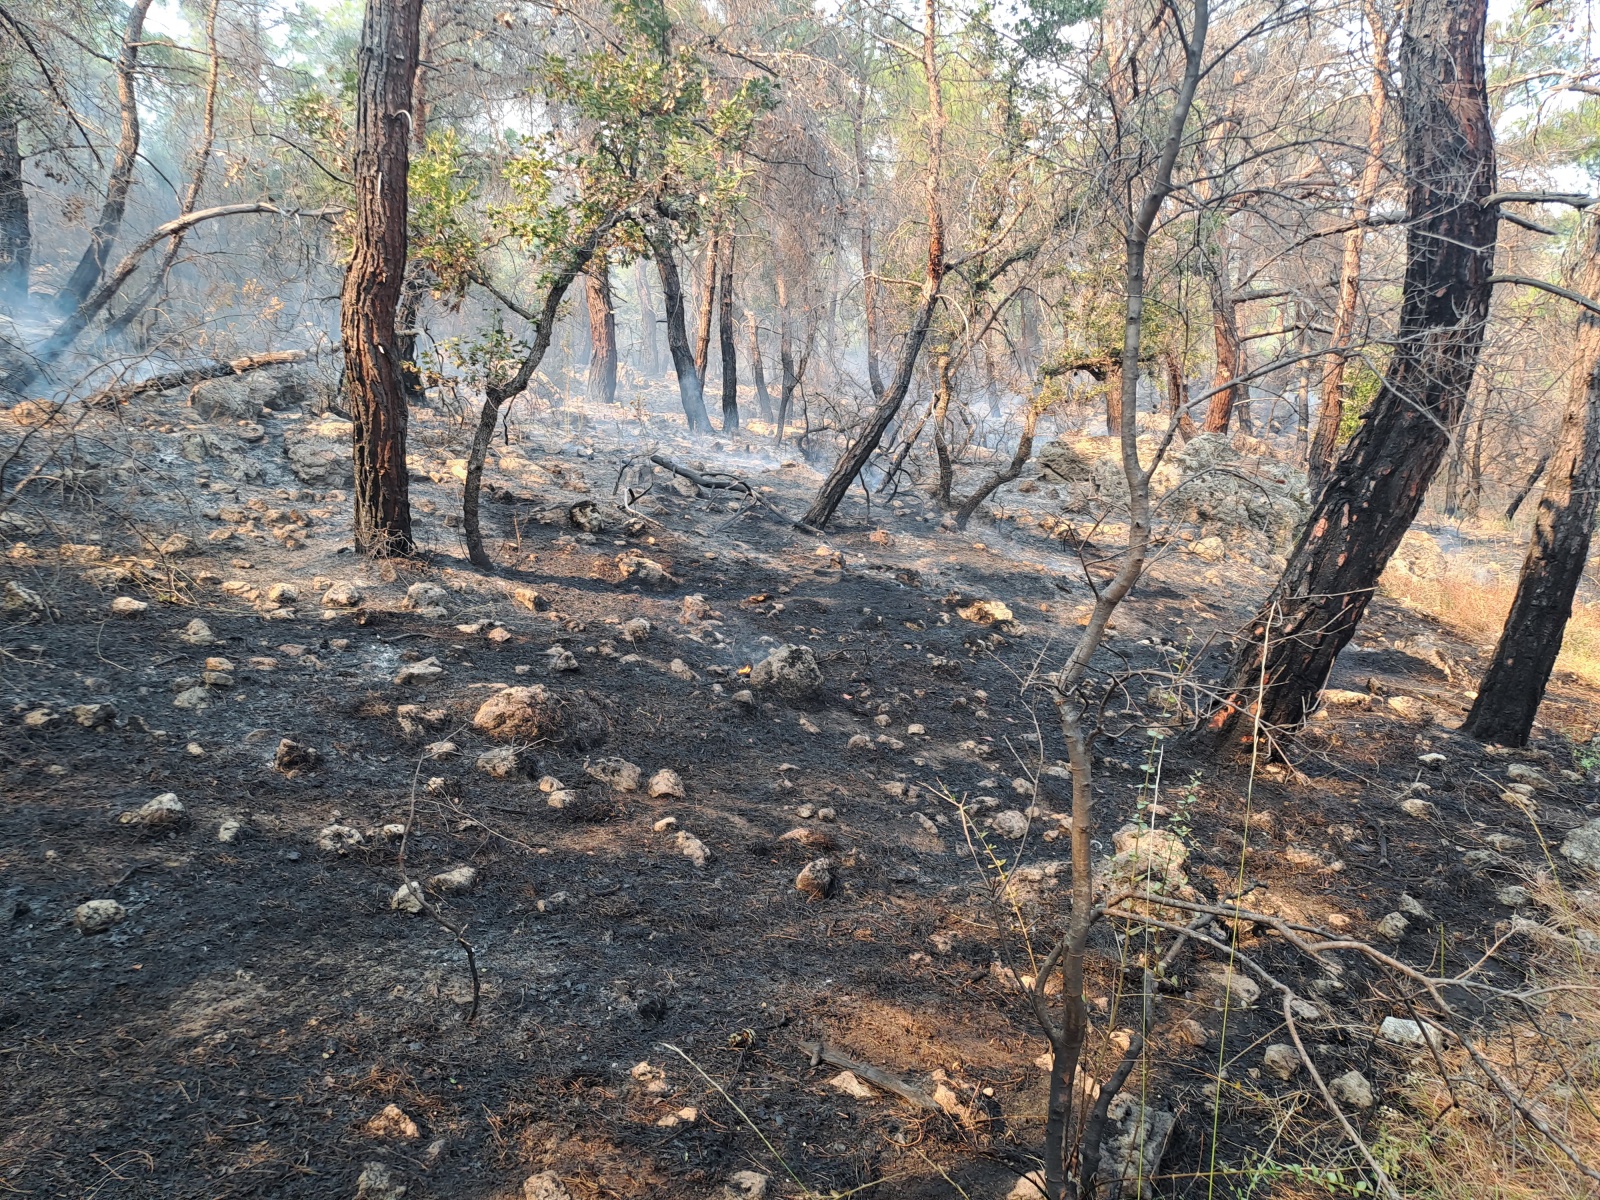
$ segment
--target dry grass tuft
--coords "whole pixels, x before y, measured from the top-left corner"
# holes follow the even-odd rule
[[[1515,594],[1516,581],[1483,581],[1467,571],[1448,567],[1434,577],[1422,577],[1405,572],[1387,571],[1382,580],[1382,592],[1414,609],[1426,613],[1467,640],[1491,649],[1498,639]],[[1600,687],[1600,604],[1587,603],[1580,597],[1567,628],[1556,671],[1569,673],[1589,686]]]
[[[1565,888],[1547,876],[1531,883],[1533,898],[1549,915],[1541,925],[1519,919],[1530,949],[1531,999],[1478,1034],[1480,1049],[1562,1139],[1589,1166],[1600,1169],[1600,939],[1600,893]],[[1408,1198],[1427,1200],[1593,1200],[1598,1185],[1580,1173],[1562,1151],[1522,1119],[1458,1047],[1443,1054],[1451,1077],[1447,1083],[1429,1069],[1412,1076],[1403,1111],[1385,1110],[1377,1150]]]

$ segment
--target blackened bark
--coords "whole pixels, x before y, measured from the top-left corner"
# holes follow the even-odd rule
[[[409,279],[403,287],[396,317],[396,343],[400,366],[400,375],[403,398],[407,406],[424,404],[426,397],[422,376],[416,361],[416,351],[422,287]]]
[[[761,419],[768,422],[775,420],[771,397],[767,389],[761,355],[758,327],[754,313],[747,311],[746,315],[750,344],[750,365],[753,385],[756,393]]]
[[[31,227],[29,207],[24,185],[19,140],[19,126],[15,115],[0,121],[0,304],[27,300],[31,254]]]
[[[724,433],[733,433],[739,430],[737,353],[733,304],[734,245],[731,233],[725,233],[720,263],[719,288],[719,341],[721,364],[721,401]]]
[[[1544,472],[1551,459],[1551,452],[1548,451],[1541,455],[1525,481],[1513,495],[1504,512],[1504,518],[1507,522],[1514,520],[1518,512]]]
[[[647,226],[646,236],[652,246],[661,281],[666,312],[667,340],[679,384],[680,398],[690,432],[710,432],[711,426],[704,406],[702,380],[695,366],[693,351],[689,343],[685,321],[684,299],[670,234],[662,225]]]
[[[1600,492],[1600,315],[1580,308],[1567,403],[1514,600],[1500,638],[1462,729],[1479,740],[1514,746],[1525,746],[1561,646],[1576,592],[1588,559]],[[1580,293],[1600,297],[1600,217],[1589,215]]]
[[[357,103],[353,166],[353,248],[340,299],[347,401],[354,425],[355,544],[359,551],[378,556],[408,554],[413,550],[406,456],[407,416],[395,319],[405,272],[407,245],[407,188],[412,90],[417,66],[421,0],[367,0],[357,56]]]
[[[1224,685],[1225,702],[1208,722],[1211,730],[1233,745],[1251,743],[1253,717],[1267,729],[1292,730],[1302,723],[1369,604],[1380,574],[1421,506],[1470,389],[1489,307],[1497,216],[1481,202],[1494,190],[1495,154],[1486,98],[1483,47],[1486,0],[1412,0],[1401,57],[1403,131],[1409,225],[1399,335],[1379,391],[1364,422],[1319,493],[1282,576],[1238,651]]]
[[[604,256],[598,256],[590,265],[586,275],[587,302],[590,330],[590,355],[587,382],[590,401],[609,405],[614,402],[616,394],[618,361],[615,313],[610,282],[610,263]]]
[[[116,67],[121,126],[118,145],[108,182],[106,199],[91,234],[91,239],[73,273],[56,297],[56,307],[62,314],[71,314],[86,299],[100,282],[106,264],[121,227],[140,147],[140,128],[136,84],[136,71],[144,22],[152,0],[135,0],[131,8]]]

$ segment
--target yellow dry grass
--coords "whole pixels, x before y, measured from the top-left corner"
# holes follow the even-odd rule
[[[1383,578],[1381,591],[1414,609],[1426,613],[1464,638],[1490,650],[1496,644],[1515,593],[1515,580],[1483,582],[1464,570],[1447,568],[1435,578],[1421,578],[1407,573],[1387,572]],[[1600,687],[1600,605],[1579,600],[1568,624],[1556,671],[1567,672],[1589,686]]]

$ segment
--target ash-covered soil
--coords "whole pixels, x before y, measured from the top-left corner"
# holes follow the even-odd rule
[[[1054,929],[1066,913],[1063,751],[1040,679],[1069,649],[1116,531],[1096,530],[1083,556],[1038,523],[1049,487],[1001,492],[998,520],[957,533],[909,492],[868,512],[856,494],[825,541],[801,535],[725,491],[695,496],[631,456],[643,448],[751,480],[780,510],[800,512],[819,475],[749,439],[686,442],[667,418],[531,428],[520,420],[498,454],[485,509],[498,576],[469,569],[454,524],[462,427],[439,413],[413,423],[413,492],[422,556],[379,564],[352,555],[338,420],[286,410],[238,424],[202,422],[178,397],[28,427],[44,466],[7,518],[0,719],[0,923],[7,965],[0,988],[0,1181],[8,1195],[105,1197],[356,1197],[454,1197],[513,1198],[541,1171],[573,1197],[713,1197],[765,1175],[767,1195],[1004,1196],[1036,1160],[1044,1106],[1043,1038],[1015,981],[1030,964],[1016,918]],[[1388,913],[1413,910],[1393,951],[1453,971],[1478,956],[1515,909],[1501,890],[1534,872],[1600,796],[1560,733],[1593,734],[1593,697],[1558,679],[1536,748],[1507,757],[1454,735],[1483,652],[1382,601],[1329,684],[1345,693],[1310,725],[1296,771],[1218,764],[1146,729],[1174,716],[1160,672],[1216,673],[1226,639],[1271,586],[1271,560],[1194,555],[1195,528],[1174,533],[1117,623],[1102,666],[1123,677],[1105,705],[1096,823],[1106,854],[1160,748],[1161,819],[1185,837],[1190,883],[1208,900],[1247,890],[1251,907],[1370,938]],[[1209,1169],[1260,1163],[1286,1106],[1304,1109],[1292,1137],[1338,1145],[1302,1074],[1283,1081],[1262,1070],[1262,1049],[1283,1036],[1273,1005],[1221,1008],[1210,948],[1181,956],[1137,1087],[1177,1117],[1156,1194],[1203,1195]],[[1381,1018],[1408,1014],[1392,987],[1355,969],[1331,992],[1258,930],[1236,929],[1240,941],[1320,998],[1310,1033],[1325,1077],[1356,1069],[1391,1096],[1411,1060],[1374,1039]],[[1116,1060],[1141,945],[1103,929],[1093,970],[1092,1075]],[[962,1102],[954,1117],[877,1092],[853,1096],[800,1046],[813,1041]],[[558,714],[547,737],[495,739],[473,720],[499,688],[538,686]],[[783,644],[810,647],[824,680],[815,696],[752,687],[747,672]],[[119,818],[170,792],[183,812],[165,824]],[[391,907],[404,879],[419,880],[437,919]],[[1512,763],[1540,776],[1529,806],[1504,799]],[[76,910],[114,900],[122,919],[86,934]],[[602,781],[611,757],[641,769],[636,791]],[[803,867],[826,857],[833,886],[796,888]],[[479,756],[508,744],[517,765],[498,777]],[[570,506],[593,500],[598,532],[573,527]],[[684,795],[649,795],[660,771],[677,772]],[[468,958],[448,924],[472,947],[481,982],[475,1018]],[[1520,952],[1510,943],[1487,969],[1515,977]],[[278,763],[284,738],[315,752]],[[469,884],[429,882],[466,866]]]

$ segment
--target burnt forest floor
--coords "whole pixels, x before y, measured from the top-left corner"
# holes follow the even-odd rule
[[[573,1197],[713,1197],[741,1169],[770,1176],[769,1197],[864,1188],[874,1197],[1002,1197],[1035,1162],[1044,1105],[1043,1039],[1009,968],[1023,953],[984,862],[984,840],[1027,892],[1022,909],[1051,925],[1065,910],[1062,749],[1037,672],[1061,661],[1089,605],[1078,557],[1016,517],[949,532],[922,498],[866,513],[856,494],[824,540],[803,536],[724,493],[683,496],[661,471],[632,526],[610,491],[635,442],[769,486],[772,503],[798,514],[819,476],[728,439],[685,443],[668,424],[527,434],[484,504],[497,577],[467,568],[453,524],[460,429],[439,417],[413,448],[420,558],[383,565],[350,552],[348,487],[306,485],[283,466],[281,439],[299,414],[266,415],[241,445],[212,439],[181,403],[140,403],[35,437],[61,461],[15,510],[0,576],[43,600],[42,612],[13,599],[0,631],[0,981],[0,1192],[33,1197],[353,1197],[366,1163],[387,1163],[408,1199],[518,1197],[527,1175],[551,1170]],[[1559,678],[1532,750],[1498,755],[1454,733],[1486,650],[1381,599],[1329,684],[1370,698],[1327,709],[1307,728],[1295,772],[1221,765],[1164,740],[1161,785],[1186,826],[1191,881],[1212,899],[1248,886],[1253,907],[1367,937],[1406,892],[1426,908],[1395,952],[1419,964],[1459,970],[1512,914],[1496,893],[1560,862],[1545,852],[1590,815],[1600,793],[1571,748],[1594,735],[1595,695]],[[1144,1084],[1178,1119],[1155,1191],[1164,1196],[1263,1194],[1263,1165],[1336,1150],[1340,1140],[1301,1078],[1281,1083],[1256,1069],[1282,1028],[1271,1004],[1221,1013],[1203,945],[1180,958]],[[1132,816],[1163,704],[1138,671],[1217,672],[1224,640],[1271,586],[1271,571],[1246,560],[1202,564],[1175,537],[1121,613],[1103,662],[1130,677],[1097,744],[1099,845]],[[604,743],[526,747],[519,773],[496,779],[474,764],[492,744],[471,725],[479,703],[507,683],[595,697]],[[1412,1062],[1374,1040],[1380,1020],[1407,1013],[1385,982],[1354,969],[1311,1031],[1326,1078],[1357,1068],[1395,1098]],[[896,1075],[983,1096],[989,1120],[957,1123],[882,1094],[853,1098],[799,1047],[816,1040]],[[385,827],[409,820],[408,876],[475,867],[477,886],[437,901],[473,946],[482,982],[476,1021],[465,952],[438,922],[390,909],[402,868]],[[815,702],[735,701],[744,669],[789,642],[813,647],[827,684]],[[1092,1073],[1114,1062],[1122,979],[1109,931],[1092,966]],[[584,772],[599,755],[681,775],[684,799],[615,791]],[[1502,799],[1509,761],[1533,762],[1554,781],[1531,818]],[[170,791],[186,809],[182,823],[153,828],[117,818]],[[839,876],[834,895],[808,900],[795,875],[825,853]],[[79,932],[75,907],[115,899],[127,915],[106,933]],[[407,588],[424,581],[446,589],[445,617],[407,610]],[[288,772],[273,765],[284,737],[316,749],[321,763]],[[629,553],[653,559],[673,578],[651,589],[617,565]],[[1038,806],[1021,840],[985,828],[996,812]],[[972,600],[1003,601],[1014,619],[995,627],[959,615]],[[597,501],[601,532],[573,530],[567,505]],[[444,671],[421,683],[392,683],[403,667],[431,656]],[[317,845],[334,823],[363,835],[345,854]],[[1433,811],[1415,818],[1396,802],[1420,778]],[[1262,960],[1299,979],[1307,969],[1258,937]],[[1204,1047],[1162,1034],[1190,1017],[1207,1029]],[[331,583],[359,589],[356,606],[321,609]],[[209,646],[177,637],[197,617],[212,631]],[[634,645],[619,624],[640,616],[654,628]],[[703,866],[682,851],[679,831],[710,849]],[[148,603],[142,615],[112,615],[117,595]],[[537,785],[547,775],[568,789],[561,809]],[[1515,975],[1519,951],[1509,945],[1494,969]],[[391,1103],[410,1123],[370,1124]]]

